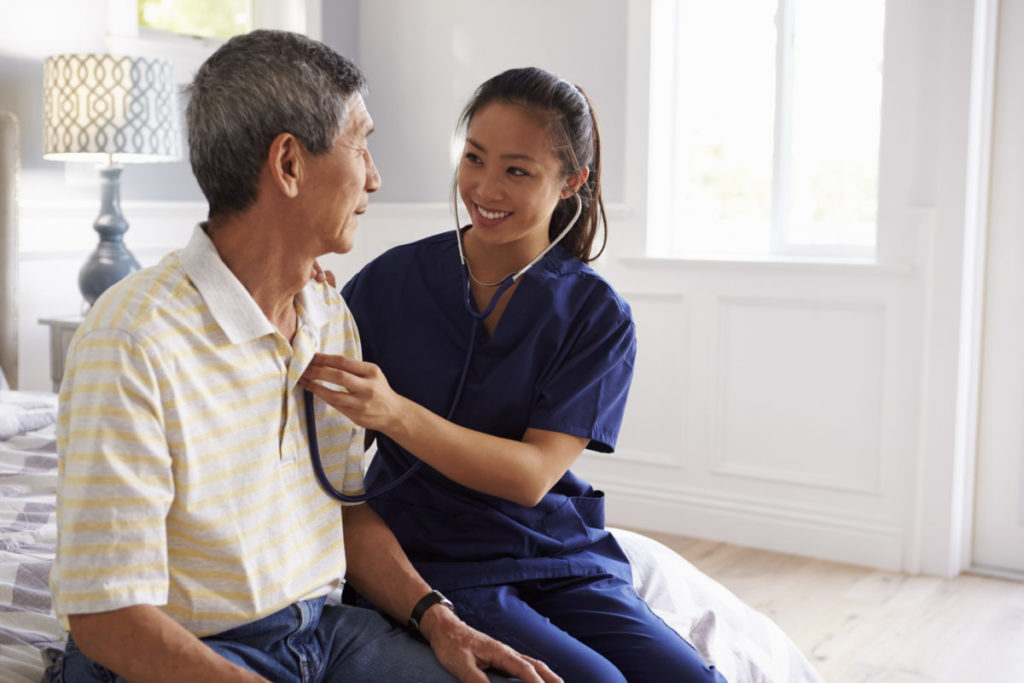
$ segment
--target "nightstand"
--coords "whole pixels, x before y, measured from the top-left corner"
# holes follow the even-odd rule
[[[37,322],[50,327],[50,362],[53,391],[58,393],[65,367],[65,360],[69,344],[77,328],[84,319],[80,316],[59,316],[50,318],[42,318]]]

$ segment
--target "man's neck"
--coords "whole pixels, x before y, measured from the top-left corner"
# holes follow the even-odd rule
[[[308,282],[312,267],[312,261],[303,257],[292,244],[286,244],[281,229],[246,213],[224,219],[213,220],[204,227],[223,261],[247,290],[268,319],[287,340],[291,340],[297,328],[295,297]]]

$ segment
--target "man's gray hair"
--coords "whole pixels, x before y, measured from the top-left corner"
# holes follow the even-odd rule
[[[273,140],[283,132],[292,133],[311,154],[322,154],[331,149],[336,135],[342,130],[350,97],[365,88],[365,79],[356,65],[327,46],[299,34],[280,31],[257,30],[230,39],[203,63],[186,91],[189,97],[186,113],[191,166],[198,182],[209,203],[210,217],[240,212],[255,203],[259,174]]]

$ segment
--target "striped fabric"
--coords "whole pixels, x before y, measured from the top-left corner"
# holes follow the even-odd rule
[[[299,378],[316,351],[359,355],[357,327],[337,292],[312,282],[298,296],[299,328],[291,344],[278,333],[221,259],[204,231],[198,226],[187,248],[115,285],[95,304],[73,340],[61,392],[58,422],[59,477],[57,558],[51,576],[55,610],[61,615],[106,611],[138,604],[156,605],[197,636],[209,635],[260,618],[296,601],[322,595],[335,587],[345,571],[340,506],[320,489],[310,466]],[[350,493],[362,493],[363,430],[317,400],[320,449],[326,471],[338,487]]]

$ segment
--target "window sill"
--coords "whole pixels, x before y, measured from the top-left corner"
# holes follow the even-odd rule
[[[630,256],[618,257],[617,261],[626,267],[645,270],[672,270],[693,269],[712,270],[716,269],[759,270],[785,272],[828,272],[858,275],[909,276],[915,272],[914,266],[908,263],[880,263],[872,259],[853,258],[798,257],[773,255],[769,256],[700,256],[684,257]]]

